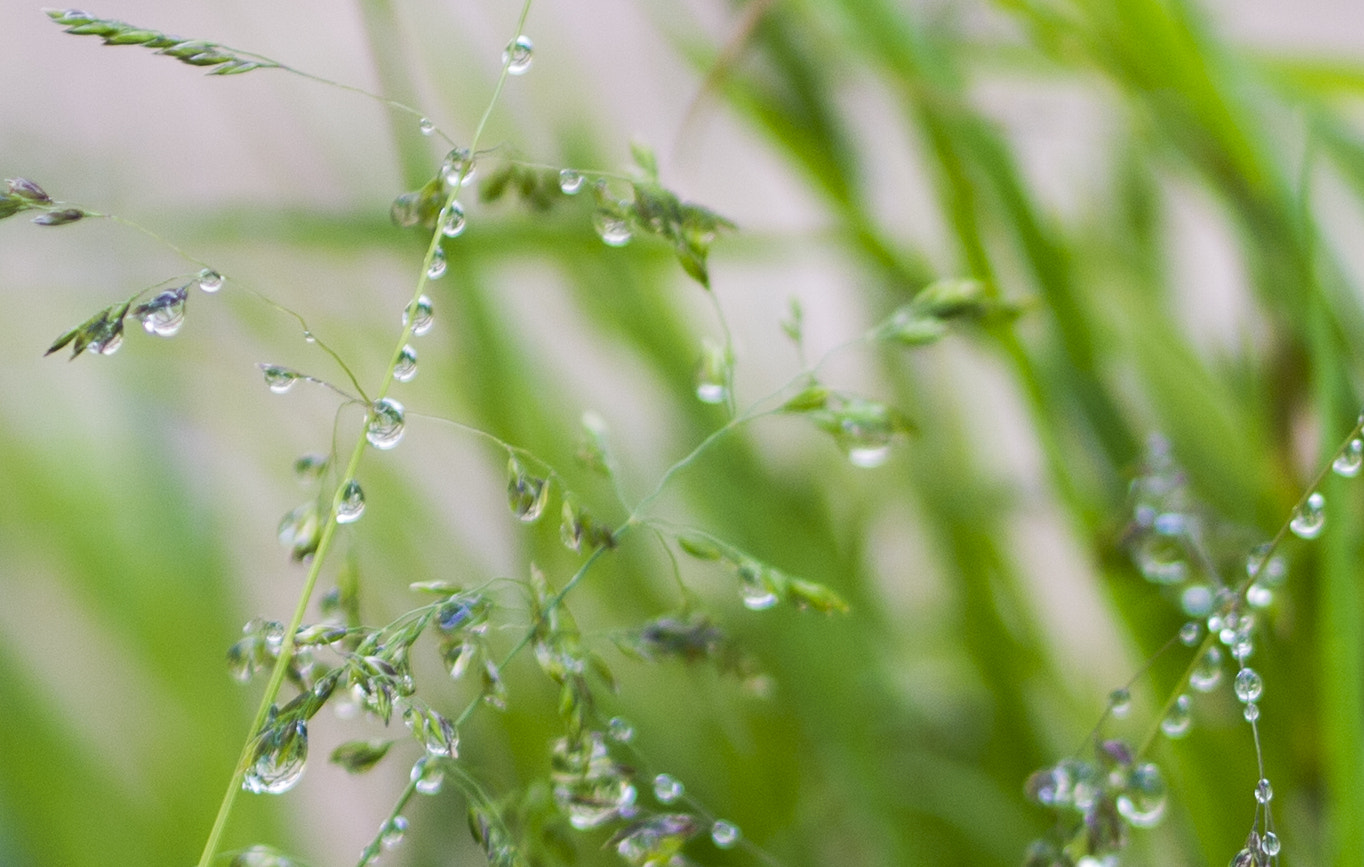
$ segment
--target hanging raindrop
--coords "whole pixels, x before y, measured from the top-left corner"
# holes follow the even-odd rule
[[[1251,668],[1242,668],[1236,675],[1233,688],[1238,699],[1247,704],[1255,702],[1260,698],[1263,690],[1263,682],[1261,676]]]
[[[1133,768],[1127,780],[1127,787],[1117,798],[1116,805],[1119,812],[1133,827],[1146,829],[1156,826],[1164,814],[1166,802],[1167,787],[1158,767],[1151,763],[1144,763]]]
[[[362,515],[366,505],[363,491],[358,482],[353,479],[345,484],[335,508],[337,523],[344,524],[355,523]]]
[[[599,209],[593,215],[593,225],[597,233],[603,242],[609,246],[616,247],[621,247],[627,244],[632,238],[632,231],[628,220],[607,211]]]
[[[1196,645],[1199,641],[1201,633],[1201,629],[1198,623],[1194,621],[1184,623],[1180,630],[1179,637],[1182,644],[1191,647]]]
[[[404,346],[399,355],[393,371],[394,379],[400,382],[409,382],[415,377],[418,371],[416,350],[409,344]]]
[[[416,791],[422,794],[433,795],[441,791],[444,781],[444,768],[441,760],[428,757],[423,757],[416,762],[411,771],[410,778]]]
[[[1113,690],[1109,697],[1109,707],[1110,711],[1115,717],[1122,718],[1126,716],[1130,711],[1132,702],[1130,691],[1125,688]]]
[[[160,293],[150,301],[137,307],[132,310],[143,326],[146,332],[157,336],[168,337],[175,335],[184,323],[185,314],[186,291],[184,287]]]
[[[559,183],[561,191],[566,195],[574,195],[581,191],[584,182],[584,178],[582,174],[575,170],[566,168],[560,171],[559,176]]]
[[[1264,853],[1272,858],[1278,855],[1281,850],[1281,843],[1275,832],[1269,831],[1263,835],[1261,842],[1261,847]]]
[[[634,727],[630,722],[622,717],[617,716],[611,718],[608,722],[608,733],[612,740],[621,743],[628,743],[634,738]]]
[[[672,804],[684,795],[684,786],[682,782],[671,775],[666,773],[660,773],[654,778],[653,785],[654,796],[661,804]]]
[[[1273,791],[1272,786],[1268,779],[1263,778],[1258,781],[1254,794],[1256,801],[1261,804],[1267,804],[1273,797]]]
[[[1357,477],[1364,466],[1364,440],[1357,438],[1353,438],[1346,447],[1334,460],[1332,466],[1333,471],[1342,477],[1351,478]]]
[[[404,817],[400,815],[393,817],[386,825],[380,837],[380,842],[383,849],[391,851],[401,844],[409,825],[408,820]]]
[[[438,245],[432,254],[430,263],[427,269],[427,277],[432,280],[438,279],[446,273],[447,269],[447,259],[442,249]]]
[[[412,334],[416,336],[422,336],[429,332],[433,323],[433,310],[432,303],[429,297],[425,295],[421,295],[414,304],[404,311],[403,324],[406,327],[410,325]]]
[[[524,523],[532,523],[540,517],[548,499],[549,487],[547,480],[529,474],[514,456],[509,460],[508,471],[508,486],[507,490],[510,509],[515,516]]]
[[[735,846],[740,840],[741,832],[737,825],[722,819],[717,819],[713,824],[711,830],[711,837],[714,844],[720,849],[729,849]]]
[[[205,268],[201,271],[197,278],[199,289],[206,293],[214,293],[220,290],[225,282],[223,276],[214,270]]]
[[[533,43],[526,35],[519,35],[516,39],[509,43],[503,54],[503,62],[508,73],[512,75],[520,75],[525,73],[531,66],[533,59]]]
[[[445,237],[454,238],[462,234],[466,227],[467,222],[463,206],[457,201],[453,201],[442,211],[441,220],[441,232]]]
[[[257,794],[280,794],[289,790],[301,779],[306,765],[308,738],[306,726],[303,720],[270,729],[261,736],[256,748],[254,762],[243,778],[242,789]]]
[[[382,450],[392,449],[402,439],[405,427],[404,409],[400,403],[389,398],[383,398],[373,404],[366,430],[366,438],[371,445]]]
[[[261,364],[259,366],[263,373],[266,384],[272,392],[279,394],[287,393],[299,378],[297,373],[289,369],[277,365]]]
[[[1325,522],[1324,505],[1324,497],[1318,492],[1313,492],[1306,501],[1295,513],[1290,524],[1292,532],[1302,539],[1309,540],[1317,538],[1323,531]]]
[[[435,130],[435,123],[426,117],[422,117],[419,122],[419,130],[423,136],[429,136],[433,134]]]
[[[1186,695],[1180,695],[1172,708],[1160,724],[1161,729],[1168,738],[1175,739],[1181,738],[1189,732],[1192,723],[1191,710],[1191,699]]]
[[[459,186],[467,186],[472,183],[475,173],[475,167],[472,153],[468,148],[456,147],[450,151],[444,159],[441,168],[441,176],[443,183],[447,190],[452,190]]]
[[[1206,652],[1197,662],[1190,674],[1189,680],[1190,684],[1194,689],[1204,693],[1211,692],[1220,682],[1222,675],[1222,652],[1217,646],[1210,646]]]

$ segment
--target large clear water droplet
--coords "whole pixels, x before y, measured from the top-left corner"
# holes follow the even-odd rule
[[[185,318],[186,291],[184,287],[160,293],[150,301],[137,307],[134,312],[147,333],[163,337],[169,337],[175,335],[183,325]]]
[[[737,825],[722,819],[718,819],[712,824],[711,833],[712,842],[720,849],[729,849],[737,845],[741,837],[741,831]]]
[[[459,186],[467,186],[472,183],[475,173],[475,166],[472,153],[468,148],[456,147],[449,152],[444,159],[441,168],[441,176],[443,183],[447,190],[452,190]]]
[[[519,36],[508,45],[503,54],[503,61],[509,74],[514,75],[524,74],[532,66],[533,56],[533,42],[524,34]]]
[[[441,232],[445,237],[454,238],[462,234],[466,227],[467,221],[464,209],[458,201],[453,201],[441,212]]]
[[[223,276],[214,270],[206,268],[202,270],[197,277],[198,288],[205,293],[215,293],[221,289],[225,281]]]
[[[1272,858],[1278,855],[1281,850],[1281,843],[1275,832],[1269,831],[1263,835],[1261,842],[1261,847],[1265,854]]]
[[[1191,671],[1189,681],[1193,688],[1203,693],[1211,692],[1220,683],[1222,675],[1222,652],[1217,646],[1211,646],[1199,659]]]
[[[1132,826],[1139,828],[1150,828],[1156,826],[1164,814],[1166,804],[1167,788],[1158,767],[1151,763],[1144,763],[1133,768],[1128,777],[1126,788],[1117,798],[1116,805],[1119,812]]]
[[[256,748],[255,760],[243,778],[242,789],[257,794],[280,794],[289,790],[301,779],[306,765],[308,742],[306,725],[302,720],[271,728],[262,735]]]
[[[1192,726],[1191,701],[1187,695],[1180,695],[1169,712],[1160,724],[1162,732],[1171,739],[1177,739],[1186,735]]]
[[[602,241],[609,246],[616,247],[621,247],[627,244],[632,238],[632,230],[628,221],[618,215],[602,210],[597,210],[593,216],[593,226]]]
[[[279,394],[287,392],[291,389],[299,377],[296,372],[282,366],[267,364],[260,364],[259,367],[262,371],[266,384],[272,392]]]
[[[438,279],[446,273],[448,265],[446,256],[441,248],[438,246],[434,251],[429,265],[427,269],[427,277],[433,280]]]
[[[434,321],[432,303],[429,297],[425,295],[421,295],[414,304],[404,311],[403,323],[405,327],[410,325],[412,334],[416,336],[422,336],[429,332]]]
[[[683,783],[668,773],[660,773],[653,780],[653,792],[656,799],[662,804],[672,804],[682,797],[685,791]]]
[[[1322,533],[1325,524],[1324,497],[1318,492],[1313,492],[1306,501],[1295,513],[1290,523],[1291,531],[1300,538],[1308,540],[1317,538]]]
[[[429,136],[433,134],[435,130],[435,123],[427,117],[422,117],[419,122],[419,131],[424,136]]]
[[[400,382],[409,382],[416,376],[418,371],[416,350],[409,344],[404,346],[399,355],[397,362],[394,367],[393,373],[394,379]]]
[[[566,168],[560,171],[559,176],[559,183],[561,191],[566,195],[574,195],[581,191],[584,183],[584,178],[582,174],[575,170]]]
[[[1273,789],[1268,779],[1263,778],[1258,781],[1254,794],[1256,801],[1261,804],[1267,804],[1273,797]]]
[[[358,482],[352,479],[343,488],[339,499],[335,507],[336,521],[341,524],[353,523],[359,520],[365,509],[365,497],[362,489]]]
[[[411,771],[410,777],[416,791],[423,794],[432,795],[439,793],[443,787],[445,774],[444,767],[442,760],[429,757],[423,757],[416,762]]]
[[[1333,461],[1332,468],[1335,473],[1343,477],[1352,478],[1357,477],[1364,466],[1364,440],[1355,437],[1348,444],[1342,452]]]
[[[404,410],[401,404],[390,398],[383,398],[373,404],[366,429],[366,438],[371,445],[382,450],[390,449],[396,446],[403,436],[405,428]]]
[[[1261,676],[1251,668],[1242,668],[1236,675],[1233,685],[1234,692],[1238,699],[1244,703],[1252,703],[1257,701],[1263,693],[1263,682]]]

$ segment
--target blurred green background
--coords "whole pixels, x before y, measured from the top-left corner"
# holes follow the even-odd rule
[[[845,617],[744,610],[729,576],[684,562],[686,581],[772,677],[766,698],[706,670],[630,662],[611,649],[609,635],[677,607],[669,562],[641,534],[590,575],[568,604],[623,682],[603,708],[633,721],[641,753],[783,864],[1016,864],[1048,818],[1022,796],[1027,774],[1081,747],[1106,700],[1182,623],[1177,607],[1141,578],[1120,549],[1130,481],[1149,433],[1162,432],[1212,511],[1269,538],[1360,410],[1364,24],[1350,2],[1201,4],[1159,0],[648,2],[581,0],[532,7],[533,69],[510,83],[485,139],[540,163],[620,170],[635,137],[657,148],[664,183],[740,224],[712,252],[713,289],[735,339],[740,407],[770,393],[801,368],[779,325],[793,297],[804,306],[810,358],[862,333],[937,276],[973,276],[1028,310],[1014,327],[969,330],[922,351],[845,351],[822,371],[827,383],[899,405],[921,429],[883,468],[858,470],[802,418],[763,419],[723,443],[670,486],[658,514],[708,530],[789,572],[831,585],[853,605]],[[301,312],[371,388],[382,374],[421,260],[419,240],[388,223],[389,201],[432,175],[445,149],[375,102],[274,70],[217,80],[147,51],[62,34],[37,8],[8,2],[0,12],[0,171],[36,181],[55,197],[134,219],[230,275],[229,290],[190,297],[187,326],[169,342],[133,333],[115,357],[41,357],[52,338],[111,302],[191,268],[165,247],[108,220],[44,229],[13,218],[0,227],[0,287],[8,309],[0,339],[0,696],[0,864],[190,864],[197,858],[259,693],[228,678],[223,655],[251,616],[287,619],[304,575],[274,540],[278,518],[308,497],[289,470],[296,455],[330,449],[336,398],[318,389],[271,395],[254,365],[268,360],[339,381],[341,374],[287,319],[237,287],[255,289]],[[420,343],[422,374],[399,395],[409,410],[477,425],[564,468],[595,511],[619,521],[609,492],[572,468],[580,413],[595,409],[608,424],[632,501],[726,417],[695,399],[693,377],[703,338],[722,339],[714,309],[660,243],[602,246],[579,199],[543,214],[469,200],[469,231],[447,245],[451,271],[432,287],[438,327]],[[1261,730],[1285,864],[1350,864],[1364,833],[1364,630],[1360,626],[1361,492],[1338,478],[1327,485],[1328,531],[1317,543],[1288,545],[1290,579],[1266,616],[1254,663],[1266,680]],[[517,3],[184,3],[109,0],[91,12],[230,46],[418,105],[456,141],[468,141],[489,97]],[[411,605],[408,581],[524,578],[533,560],[561,584],[575,566],[548,529],[523,530],[504,511],[504,455],[438,421],[414,417],[400,449],[367,455],[361,473],[371,505],[324,576],[350,562],[362,577],[366,620],[383,623]],[[1255,747],[1229,693],[1198,700],[1193,734],[1153,749],[1172,786],[1167,821],[1135,838],[1127,864],[1223,864],[1242,844],[1254,813]],[[300,787],[280,799],[242,798],[227,848],[269,841],[315,865],[352,863],[406,780],[403,760],[359,779],[324,766],[331,745],[375,730],[325,714],[312,726],[315,758]],[[556,728],[553,688],[524,659],[509,669],[510,712],[480,711],[463,734],[468,767],[494,793],[543,777]],[[413,835],[386,863],[474,863],[459,796],[450,791],[413,807]],[[1169,658],[1135,687],[1136,712],[1112,733],[1139,739],[1186,661]],[[435,704],[457,714],[468,694],[442,680],[433,652],[424,668]],[[753,853],[698,844],[687,851],[699,864],[754,864]],[[601,833],[582,837],[584,863],[612,863]],[[337,439],[348,450],[360,420],[342,414]]]

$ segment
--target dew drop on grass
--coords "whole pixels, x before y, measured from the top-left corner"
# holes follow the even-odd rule
[[[1146,829],[1156,826],[1165,813],[1167,787],[1158,767],[1151,763],[1144,763],[1133,768],[1127,780],[1127,787],[1117,798],[1116,805],[1119,812],[1133,827]]]
[[[672,804],[684,795],[684,787],[681,781],[666,773],[660,773],[654,778],[653,785],[654,796],[661,804]]]
[[[1295,513],[1290,524],[1291,531],[1300,538],[1307,540],[1315,539],[1322,533],[1325,524],[1324,497],[1318,492],[1313,492],[1306,501]]]
[[[176,334],[184,324],[186,295],[184,287],[160,293],[148,303],[139,306],[135,312],[145,331],[149,334],[164,337],[170,337]]]
[[[427,270],[427,277],[432,280],[438,279],[446,273],[447,269],[447,259],[442,249],[438,246],[433,253],[430,263]]]
[[[1191,647],[1196,645],[1199,641],[1201,633],[1201,629],[1198,623],[1194,621],[1184,623],[1180,630],[1179,637],[1182,644]]]
[[[1236,675],[1233,686],[1235,694],[1240,701],[1249,704],[1257,701],[1263,693],[1263,682],[1261,676],[1254,670],[1250,668],[1242,668]]]
[[[441,213],[441,232],[445,237],[454,238],[462,234],[466,227],[467,221],[464,209],[458,201],[452,201]]]
[[[362,489],[358,482],[353,479],[346,483],[336,506],[336,521],[341,524],[353,523],[359,520],[365,509],[365,497]]]
[[[634,727],[630,722],[622,717],[617,716],[611,718],[608,722],[608,733],[612,740],[621,743],[628,743],[634,738]]]
[[[1191,671],[1189,679],[1190,686],[1203,693],[1211,692],[1220,683],[1222,675],[1222,654],[1220,649],[1212,645],[1199,659]]]
[[[432,303],[429,297],[425,295],[421,295],[414,304],[404,311],[403,323],[405,327],[410,325],[412,334],[416,336],[422,336],[429,332],[433,323],[433,310]]]
[[[108,356],[112,355],[120,349],[123,343],[124,337],[123,332],[120,330],[99,341],[94,341],[90,343],[89,348],[94,352],[101,355]]]
[[[1253,702],[1246,704],[1243,713],[1245,720],[1251,724],[1258,720],[1260,713],[1258,705]]]
[[[514,75],[524,74],[532,66],[533,56],[533,43],[526,35],[519,35],[516,39],[509,43],[503,54],[503,61],[509,74]]]
[[[435,130],[435,123],[426,117],[422,117],[419,122],[419,130],[423,136],[429,136],[433,134]]]
[[[741,838],[741,832],[737,825],[722,819],[717,819],[713,824],[711,830],[711,840],[718,848],[729,849],[735,846]]]
[[[603,242],[609,246],[616,247],[621,247],[627,244],[632,238],[632,231],[628,221],[612,214],[599,210],[593,214],[593,225],[597,233]]]
[[[566,168],[560,171],[559,176],[559,185],[562,192],[566,195],[574,195],[581,191],[584,182],[584,178],[582,174],[575,170]]]
[[[1213,595],[1211,589],[1205,584],[1194,584],[1186,587],[1181,594],[1181,607],[1186,616],[1193,617],[1204,617],[1211,611],[1213,603]]]
[[[416,791],[422,794],[433,795],[441,791],[444,781],[444,769],[441,762],[424,756],[414,764],[410,776]]]
[[[456,147],[450,151],[444,159],[441,168],[441,177],[446,189],[453,189],[457,186],[467,186],[472,183],[475,173],[475,167],[472,153],[468,148]]]
[[[1163,733],[1171,739],[1181,738],[1189,732],[1192,723],[1191,708],[1191,699],[1186,695],[1180,695],[1171,710],[1161,722],[1160,727]]]
[[[1263,835],[1261,842],[1261,847],[1264,853],[1271,857],[1277,856],[1281,850],[1281,843],[1275,832],[1269,831]]]
[[[214,293],[220,290],[224,283],[224,279],[222,275],[211,269],[203,269],[199,274],[197,278],[199,289],[206,293]]]
[[[890,445],[885,443],[880,445],[855,447],[849,448],[847,453],[849,461],[855,466],[861,468],[873,468],[881,466],[888,460],[890,453]]]
[[[393,373],[394,379],[400,382],[410,382],[418,373],[416,350],[410,344],[404,346],[399,355],[397,362],[394,367]]]
[[[1269,588],[1257,582],[1249,586],[1246,591],[1246,600],[1248,605],[1253,608],[1260,609],[1266,608],[1272,603],[1273,597],[1273,592]]]
[[[1257,783],[1254,795],[1257,802],[1261,804],[1267,804],[1273,797],[1273,789],[1271,784],[1268,779],[1262,778]]]
[[[271,392],[281,394],[288,392],[298,379],[298,375],[293,371],[277,365],[263,364],[260,366],[266,383]]]
[[[306,723],[300,721],[271,729],[262,736],[257,747],[255,760],[243,778],[242,789],[257,794],[281,794],[292,788],[302,777],[306,765],[308,742]]]
[[[400,815],[394,817],[387,823],[380,837],[380,844],[383,849],[391,851],[401,844],[409,825],[408,820],[404,817]]]
[[[1124,688],[1112,691],[1109,697],[1109,707],[1111,712],[1115,717],[1122,718],[1126,716],[1130,711],[1132,701],[1130,691]]]
[[[1343,451],[1333,461],[1332,468],[1335,473],[1343,477],[1352,478],[1357,477],[1364,466],[1364,440],[1357,438],[1353,438]]]
[[[366,429],[366,438],[371,445],[378,449],[385,450],[395,447],[402,438],[405,430],[405,421],[404,410],[401,404],[389,398],[383,398],[373,404]]]

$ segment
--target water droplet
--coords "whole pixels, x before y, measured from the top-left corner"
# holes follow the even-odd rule
[[[201,270],[197,278],[199,289],[206,293],[215,293],[221,289],[225,281],[223,276],[214,270],[208,268]]]
[[[1261,609],[1267,608],[1272,603],[1273,597],[1273,592],[1267,587],[1257,582],[1248,587],[1246,591],[1246,601],[1252,608]]]
[[[712,842],[720,849],[729,849],[735,846],[741,838],[741,830],[734,824],[722,819],[718,819],[712,824],[711,833]]]
[[[1222,654],[1219,648],[1212,645],[1200,658],[1192,670],[1189,678],[1190,686],[1203,693],[1211,692],[1220,683],[1222,675]]]
[[[1183,583],[1188,576],[1188,565],[1183,544],[1178,540],[1155,534],[1144,537],[1136,549],[1133,556],[1137,566],[1147,580],[1153,583],[1164,585],[1174,585]]]
[[[1343,477],[1352,478],[1357,477],[1364,466],[1364,440],[1357,438],[1351,440],[1344,450],[1333,461],[1332,468],[1335,473]]]
[[[150,301],[135,308],[134,313],[141,323],[147,333],[158,336],[167,337],[175,335],[184,323],[185,313],[186,292],[184,287],[160,293]]]
[[[306,765],[308,739],[306,725],[302,720],[270,728],[259,738],[253,763],[244,776],[242,785],[244,790],[257,794],[280,794],[289,790],[301,779]]]
[[[613,213],[598,209],[593,216],[593,225],[597,233],[604,243],[613,247],[621,247],[627,244],[632,238],[632,230],[627,220]]]
[[[391,851],[401,844],[409,825],[408,820],[404,817],[400,815],[393,817],[386,825],[380,837],[380,842],[383,849]]]
[[[287,392],[291,389],[299,377],[295,371],[277,365],[261,364],[259,366],[263,373],[266,384],[272,392],[279,394]]]
[[[696,392],[698,399],[705,403],[716,404],[724,402],[729,394],[728,383],[730,376],[730,362],[728,349],[709,340],[704,340],[701,355],[696,372]]]
[[[1181,738],[1189,732],[1192,723],[1191,708],[1191,699],[1186,695],[1180,695],[1166,717],[1161,721],[1160,726],[1165,735],[1172,739]]]
[[[393,373],[394,379],[400,382],[410,382],[418,373],[416,350],[409,344],[404,346],[399,355],[397,362],[394,367]]]
[[[1239,634],[1237,639],[1231,646],[1231,653],[1232,657],[1242,664],[1254,653],[1254,645],[1252,640],[1248,634]]]
[[[1194,621],[1189,621],[1182,625],[1179,635],[1179,639],[1183,645],[1191,647],[1198,643],[1201,635],[1201,629],[1198,623]]]
[[[1290,524],[1291,531],[1301,539],[1309,540],[1317,538],[1323,531],[1325,522],[1324,505],[1324,497],[1318,492],[1313,492],[1302,506],[1295,513]]]
[[[1235,694],[1240,701],[1247,704],[1258,701],[1263,690],[1263,682],[1261,676],[1251,668],[1243,668],[1237,673],[1233,686]]]
[[[112,333],[102,339],[90,341],[89,349],[94,352],[101,355],[108,356],[115,354],[121,347],[124,339],[124,335],[120,324],[119,328]]]
[[[1163,816],[1166,803],[1167,788],[1158,767],[1151,763],[1144,763],[1133,768],[1128,776],[1125,789],[1118,797],[1116,803],[1118,811],[1133,827],[1146,829],[1156,826]]]
[[[423,757],[416,762],[411,770],[410,777],[416,791],[422,794],[433,795],[439,793],[443,786],[445,773],[443,764],[440,760],[429,757]]]
[[[1202,617],[1207,615],[1212,609],[1214,598],[1211,588],[1203,584],[1194,584],[1185,588],[1181,594],[1181,607],[1186,616],[1193,617]]]
[[[654,778],[653,785],[654,796],[662,804],[672,804],[682,797],[684,793],[684,786],[682,782],[671,775],[666,773],[660,773]]]
[[[336,519],[337,523],[344,524],[355,523],[362,515],[365,508],[365,499],[363,491],[358,482],[353,479],[345,484],[335,508]]]
[[[447,259],[442,249],[439,246],[433,251],[430,263],[427,269],[427,277],[432,280],[438,279],[446,273],[447,269]]]
[[[1112,714],[1116,717],[1121,718],[1126,716],[1130,712],[1132,699],[1129,690],[1123,688],[1112,691],[1109,697],[1109,707]]]
[[[873,447],[855,447],[848,450],[848,459],[855,466],[861,468],[874,468],[882,465],[888,460],[890,453],[890,445],[881,445]]]
[[[1167,536],[1181,536],[1185,534],[1188,523],[1187,515],[1177,512],[1165,512],[1157,515],[1153,522],[1153,528],[1156,533]]]
[[[509,43],[503,54],[503,62],[509,74],[514,75],[524,74],[532,65],[533,57],[533,43],[526,35],[519,35],[516,39]]]
[[[537,520],[542,513],[548,499],[549,486],[546,480],[528,473],[517,459],[513,458],[509,460],[508,473],[508,493],[509,505],[513,514],[522,522],[531,523]]]
[[[770,609],[780,601],[777,592],[760,567],[745,564],[739,568],[740,592],[743,605],[748,609],[756,611]]]
[[[1269,831],[1263,835],[1261,842],[1261,847],[1264,853],[1272,858],[1278,855],[1281,850],[1281,843],[1275,832]]]
[[[430,298],[425,295],[421,295],[414,304],[404,311],[403,323],[405,327],[410,325],[412,334],[416,336],[422,336],[429,332],[433,323],[433,307]]]
[[[366,437],[369,443],[376,448],[383,450],[391,449],[402,439],[405,428],[404,410],[401,404],[390,398],[384,398],[373,403],[366,430]]]
[[[419,130],[423,136],[429,136],[433,134],[435,130],[435,123],[426,117],[422,117],[419,122]]]
[[[441,176],[443,183],[447,190],[452,190],[459,186],[469,186],[474,179],[475,171],[475,166],[472,154],[468,148],[456,147],[449,152],[444,159],[441,168]]]
[[[574,195],[581,191],[584,182],[584,178],[581,173],[575,170],[566,168],[560,171],[559,176],[559,183],[561,191],[566,195]]]
[[[467,221],[463,207],[458,201],[452,201],[441,213],[441,232],[445,237],[454,238],[462,234],[466,227]]]
[[[1272,786],[1268,779],[1262,778],[1257,783],[1254,794],[1256,801],[1262,804],[1268,803],[1273,797],[1273,791]]]
[[[1245,704],[1243,715],[1247,722],[1252,723],[1258,720],[1260,713],[1258,705],[1253,702]]]
[[[634,738],[634,727],[629,721],[621,717],[617,716],[611,718],[608,722],[608,733],[611,738],[617,742],[622,743],[628,743]]]

